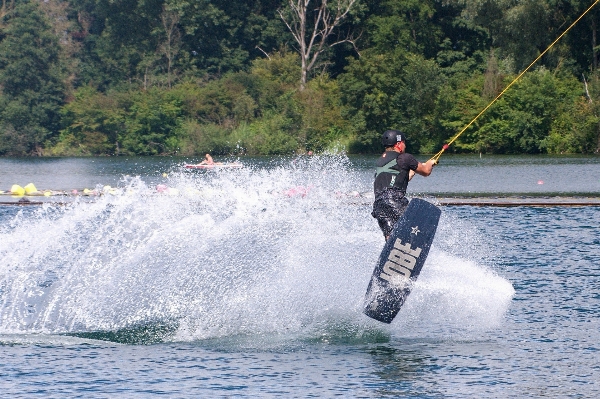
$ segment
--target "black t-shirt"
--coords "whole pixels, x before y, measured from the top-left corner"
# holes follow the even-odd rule
[[[376,161],[377,172],[375,177],[374,186],[374,192],[376,197],[388,188],[393,188],[401,191],[405,194],[408,183],[409,171],[417,169],[419,163],[413,155],[406,153],[400,153],[393,151],[385,151],[383,155]]]

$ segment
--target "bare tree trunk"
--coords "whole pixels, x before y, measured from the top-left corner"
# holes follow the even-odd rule
[[[164,9],[161,16],[163,26],[165,33],[165,41],[161,47],[163,53],[167,59],[167,84],[170,89],[171,87],[171,75],[173,62],[179,50],[180,38],[180,33],[177,26],[179,22],[179,15],[175,12]]]
[[[494,98],[500,93],[501,77],[497,60],[493,47],[490,51],[489,58],[487,62],[487,67],[484,76],[484,83],[483,94],[486,98],[490,100]]]
[[[146,91],[147,91],[148,87],[148,66],[146,66],[144,74],[143,85],[143,90]]]
[[[15,4],[15,0],[2,0],[2,5],[0,8],[0,19],[4,17],[9,11],[13,9]]]
[[[582,74],[584,85],[585,92],[588,99],[589,103],[593,103],[593,101],[591,97],[589,92],[588,87],[587,81],[584,74]]]
[[[319,57],[325,49],[341,43],[348,42],[354,44],[354,39],[350,34],[343,39],[328,44],[328,39],[348,14],[358,0],[332,0],[334,4],[330,5],[328,0],[289,0],[287,13],[279,9],[279,14],[299,46],[298,50],[301,60],[301,69],[300,90],[304,89],[308,79],[308,75]],[[309,12],[313,16],[311,21],[308,16]]]
[[[593,71],[597,70],[598,65],[597,52],[597,46],[596,33],[597,29],[595,15],[593,15],[592,22],[592,58]]]
[[[45,0],[39,2],[41,9],[51,22],[54,34],[59,41],[59,44],[61,64],[66,67],[66,73],[63,80],[66,89],[65,91],[66,97],[70,99],[74,98],[75,84],[77,77],[79,62],[75,54],[79,52],[82,47],[82,42],[74,37],[82,38],[85,36],[78,32],[79,28],[76,23],[68,18],[69,11],[67,2],[56,0]]]

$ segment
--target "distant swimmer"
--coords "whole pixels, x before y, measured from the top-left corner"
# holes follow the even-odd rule
[[[184,164],[183,167],[187,169],[212,170],[234,168],[240,168],[244,166],[238,162],[229,163],[219,162],[215,162],[210,154],[207,153],[204,160],[197,164]]]
[[[406,146],[405,135],[399,130],[388,130],[383,133],[382,140],[385,150],[381,157],[376,162],[376,171],[374,185],[375,198],[371,215],[376,218],[386,240],[392,232],[395,224],[405,211],[410,201],[405,197],[408,183],[416,173],[423,176],[429,176],[438,161],[432,160],[422,163],[416,160],[414,156],[405,152]]]
[[[190,169],[210,169],[233,168],[240,168],[244,166],[238,162],[229,163],[219,162],[215,162],[210,154],[207,153],[204,160],[197,164],[185,164],[183,168]]]
[[[210,154],[206,153],[208,154],[205,154],[205,159],[198,164],[199,165],[220,165],[224,164],[220,162],[215,162]]]

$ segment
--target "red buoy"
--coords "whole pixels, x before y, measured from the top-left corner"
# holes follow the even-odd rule
[[[448,149],[449,147],[449,145],[448,144],[444,144],[442,148],[443,148],[444,151]]]

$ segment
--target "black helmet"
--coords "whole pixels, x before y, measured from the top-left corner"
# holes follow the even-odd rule
[[[382,144],[387,147],[388,146],[393,146],[398,142],[405,141],[405,137],[403,132],[396,130],[387,130],[383,133],[382,138]]]

